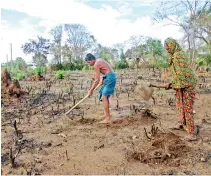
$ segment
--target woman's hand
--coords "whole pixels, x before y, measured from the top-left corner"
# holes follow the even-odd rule
[[[172,84],[170,83],[166,85],[165,88],[167,90],[168,90],[172,88]]]

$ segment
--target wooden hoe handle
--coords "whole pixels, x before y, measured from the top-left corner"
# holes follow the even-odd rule
[[[67,115],[68,114],[75,108],[85,100],[89,97],[88,94],[76,104],[68,111],[65,113]],[[96,88],[93,90],[95,90],[101,86],[103,84],[98,84]]]
[[[164,85],[155,85],[150,83],[150,87],[162,88],[166,88],[166,86]]]

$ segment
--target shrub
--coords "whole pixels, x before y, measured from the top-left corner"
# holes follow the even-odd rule
[[[164,58],[162,58],[158,60],[156,66],[160,68],[168,68],[169,66],[168,60]]]
[[[35,68],[34,72],[37,76],[41,76],[42,74],[46,72],[46,67],[38,66],[40,67]]]
[[[200,66],[206,65],[205,64],[205,63],[204,59],[199,59],[195,62]]]
[[[75,69],[73,70],[82,70],[84,66],[84,63],[81,61],[77,61],[74,63]]]
[[[200,58],[196,60],[196,63],[200,66],[207,66],[211,65],[211,55],[209,54],[200,54],[198,57]]]
[[[23,72],[19,72],[19,74],[18,72],[15,78],[18,80],[21,80],[25,78],[25,74]]]
[[[118,69],[123,69],[128,68],[128,64],[126,60],[119,60],[121,61],[117,61],[115,65],[115,68]]]
[[[18,69],[14,69],[13,72],[10,71],[11,78],[14,80],[14,79],[21,80],[24,78],[25,78],[25,72]]]
[[[74,61],[74,63],[57,64],[52,64],[50,67],[50,68],[52,71],[63,70],[79,70],[86,69],[87,65],[86,67],[87,64],[86,64],[80,60],[76,61]]]
[[[82,69],[82,71],[84,71],[89,70],[89,66],[88,65],[84,65]]]
[[[60,79],[64,79],[64,71],[62,70],[58,70],[56,73],[57,78]]]

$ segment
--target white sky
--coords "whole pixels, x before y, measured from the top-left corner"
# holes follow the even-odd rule
[[[99,43],[105,46],[111,46],[114,44],[123,42],[133,35],[139,35],[150,36],[164,41],[166,37],[173,37],[177,39],[181,38],[182,34],[177,26],[163,26],[168,23],[165,20],[161,23],[154,23],[148,15],[137,17],[134,21],[124,17],[125,14],[133,13],[129,6],[129,2],[116,9],[108,5],[104,5],[100,8],[96,8],[89,6],[82,2],[76,2],[72,0],[34,0],[5,0],[1,3],[1,7],[5,9],[9,9],[27,13],[28,15],[45,19],[36,24],[29,24],[27,20],[22,19],[23,27],[21,28],[9,27],[8,22],[9,21],[1,20],[1,62],[6,62],[6,54],[10,56],[9,43],[13,43],[13,58],[22,57],[27,61],[31,61],[31,56],[24,55],[20,48],[21,44],[32,38],[36,38],[38,34],[45,37],[49,37],[48,31],[54,26],[60,23],[77,23],[84,24],[95,37]],[[35,25],[46,28],[45,33],[39,33],[39,31],[35,29]],[[139,0],[141,5],[150,5],[149,1],[143,0]]]

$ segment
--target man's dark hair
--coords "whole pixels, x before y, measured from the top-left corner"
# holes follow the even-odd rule
[[[85,61],[96,60],[95,56],[93,54],[89,53],[88,53],[85,58]]]

